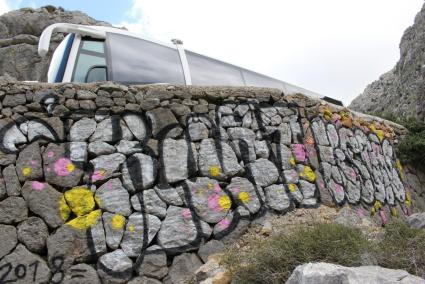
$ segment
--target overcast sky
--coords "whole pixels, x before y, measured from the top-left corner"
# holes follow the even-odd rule
[[[51,4],[73,10],[80,10],[99,20],[104,20],[118,26],[125,26],[130,30],[167,42],[172,38],[183,39],[185,48],[262,73],[340,100],[347,104],[365,89],[367,85],[392,68],[399,58],[399,42],[404,30],[413,23],[414,17],[424,4],[423,0],[280,0],[273,1],[225,0],[94,0],[0,0],[0,14],[8,10],[28,6],[36,7]]]

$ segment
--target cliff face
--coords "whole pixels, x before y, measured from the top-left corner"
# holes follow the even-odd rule
[[[363,94],[359,95],[351,104],[349,108],[362,112],[381,115],[392,115],[405,118],[410,117],[415,117],[421,120],[425,120],[425,4],[416,16],[414,24],[405,31],[400,44],[400,59],[394,68],[390,71],[384,74],[376,81],[367,86]]]
[[[66,11],[60,8],[56,8],[52,6],[47,6],[37,9],[25,8],[7,13],[0,17],[0,75],[7,74],[20,80],[32,80],[43,81],[45,80],[50,60],[51,53],[45,58],[38,57],[37,48],[39,37],[45,27],[55,23],[61,22],[90,25],[110,25],[110,24],[96,20],[79,11]],[[63,40],[63,35],[57,34],[52,39],[51,51]]]

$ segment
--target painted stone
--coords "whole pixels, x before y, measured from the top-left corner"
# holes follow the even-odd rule
[[[223,219],[227,214],[232,205],[230,197],[224,192],[217,181],[210,179],[206,177],[198,177],[196,182],[186,181],[187,186],[192,197],[192,203],[196,213],[203,221],[210,223],[216,223]]]
[[[106,243],[109,248],[114,250],[118,248],[121,242],[126,224],[126,218],[120,214],[116,214],[107,212],[104,212],[102,216],[103,223],[105,231],[105,237]]]
[[[134,114],[124,114],[123,118],[126,124],[137,140],[142,141],[146,140],[146,139],[148,135],[148,131],[145,120],[140,115]]]
[[[88,118],[82,118],[73,124],[70,130],[69,136],[71,141],[85,141],[93,134],[96,129],[97,124],[95,120]]]
[[[277,182],[279,175],[278,171],[276,167],[273,163],[266,159],[260,159],[248,164],[247,167],[256,185],[264,187],[264,186],[268,186],[272,184]]]
[[[156,139],[175,138],[179,136],[183,131],[174,115],[170,109],[164,108],[157,108],[146,112],[146,115],[149,120],[151,124],[152,132],[153,137]]]
[[[109,212],[119,214],[125,216],[129,216],[131,213],[131,209],[130,205],[129,194],[127,190],[122,186],[120,179],[116,178],[107,181],[96,191],[95,198],[100,208]]]
[[[190,123],[188,126],[188,131],[190,139],[190,141],[199,141],[208,138],[209,134],[209,131],[205,124],[201,122],[196,122],[198,123]]]
[[[123,165],[122,169],[121,169],[124,187],[131,193],[145,189],[151,187],[154,183],[156,178],[157,172],[157,161],[150,156],[140,153],[136,153],[129,157]]]
[[[98,123],[95,131],[88,141],[92,142],[96,141],[111,142],[115,142],[119,140],[132,140],[133,136],[132,132],[128,129],[124,121],[117,116],[112,116],[114,117],[107,118],[99,123]]]
[[[99,277],[96,270],[91,266],[87,264],[76,264],[69,268],[66,273],[64,277],[63,282],[66,284],[83,284],[87,283],[94,284],[101,284]]]
[[[39,179],[43,177],[42,161],[41,157],[39,144],[35,142],[27,146],[20,152],[16,162],[16,171],[18,175],[20,181],[23,182],[29,180],[35,180]],[[4,173],[7,168],[2,172],[6,182],[6,187],[8,187],[7,175]],[[12,194],[8,193],[9,197]]]
[[[134,210],[141,212],[143,212],[154,215],[160,218],[164,218],[166,214],[166,203],[160,199],[158,195],[154,189],[148,189],[150,190],[145,190],[141,193],[137,193],[131,197],[131,204]]]
[[[242,168],[238,163],[236,156],[234,152],[230,146],[226,143],[221,141],[216,144],[213,139],[204,139],[201,143],[198,158],[198,166],[200,171],[203,176],[207,176],[215,179],[224,180],[236,175],[241,172]],[[218,150],[215,146],[220,147]]]
[[[147,246],[152,240],[155,236],[160,228],[161,222],[158,217],[149,214],[141,213],[136,212],[129,216],[123,238],[120,246],[125,254],[129,257],[137,257],[141,252],[143,247]]]
[[[317,120],[319,121],[314,121],[312,124],[312,128],[318,144],[322,146],[328,146],[330,145],[327,134],[326,128],[322,120]]]
[[[96,142],[91,142],[88,147],[88,151],[90,155],[98,156],[102,155],[106,155],[114,153],[116,151],[115,147],[105,142],[99,141],[94,141]]]
[[[252,214],[256,214],[259,210],[261,205],[260,200],[257,194],[257,191],[253,184],[246,178],[234,177],[231,182],[226,188],[232,195],[238,204],[238,205],[242,206],[248,210]]]
[[[270,208],[279,212],[284,212],[290,209],[292,204],[290,199],[287,193],[286,192],[284,185],[279,185],[275,184],[277,185],[272,185],[265,188],[264,190],[267,204]]]
[[[96,159],[90,160],[90,164],[91,164],[93,168],[93,172],[91,176],[91,181],[93,182],[102,181],[107,179],[111,177],[114,172],[118,171],[121,165],[125,160],[125,156],[120,153],[114,153],[114,154],[98,156]]]
[[[168,208],[166,217],[162,223],[157,238],[158,245],[165,249],[168,252],[184,252],[198,247],[203,239],[209,237],[212,231],[209,225],[205,222],[195,218],[189,208],[170,206]],[[199,227],[201,231],[198,232],[197,227]]]
[[[165,178],[168,183],[172,183],[184,180],[189,177],[189,170],[188,165],[190,164],[196,172],[196,152],[194,156],[193,150],[195,149],[194,144],[190,146],[190,150],[186,140],[182,139],[178,140],[168,138],[163,141],[162,148],[162,158]]]
[[[130,155],[136,153],[142,152],[143,150],[143,148],[139,141],[134,141],[120,140],[120,141],[116,146],[117,151],[125,155]]]

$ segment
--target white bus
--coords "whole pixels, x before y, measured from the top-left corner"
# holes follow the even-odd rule
[[[48,72],[48,82],[52,83],[67,82],[86,82],[113,81],[125,84],[149,84],[162,83],[190,85],[251,86],[277,88],[281,90],[286,94],[299,93],[329,101],[335,104],[343,105],[340,101],[326,97],[300,87],[227,63],[184,49],[181,40],[172,40],[172,44],[161,43],[121,29],[101,26],[90,26],[62,23],[58,23],[48,26],[43,32],[39,40],[38,52],[40,56],[45,56],[49,49],[51,36],[55,32],[69,33],[55,50],[51,60]]]

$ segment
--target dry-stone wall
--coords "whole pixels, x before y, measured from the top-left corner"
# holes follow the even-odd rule
[[[393,146],[402,130],[399,126],[370,117],[357,115],[349,111],[302,95],[286,96],[273,89],[233,88],[202,88],[161,85],[151,86],[123,86],[110,83],[87,85],[70,85],[30,84],[0,80],[1,117],[0,122],[0,161],[2,177],[0,186],[0,283],[124,283],[134,278],[133,283],[179,283],[206,260],[208,255],[234,239],[254,220],[266,212],[284,213],[295,208],[316,206],[320,203],[339,206],[347,203],[358,208],[358,214],[376,214],[384,223],[389,216],[409,214],[412,199],[400,163],[396,160]]]

